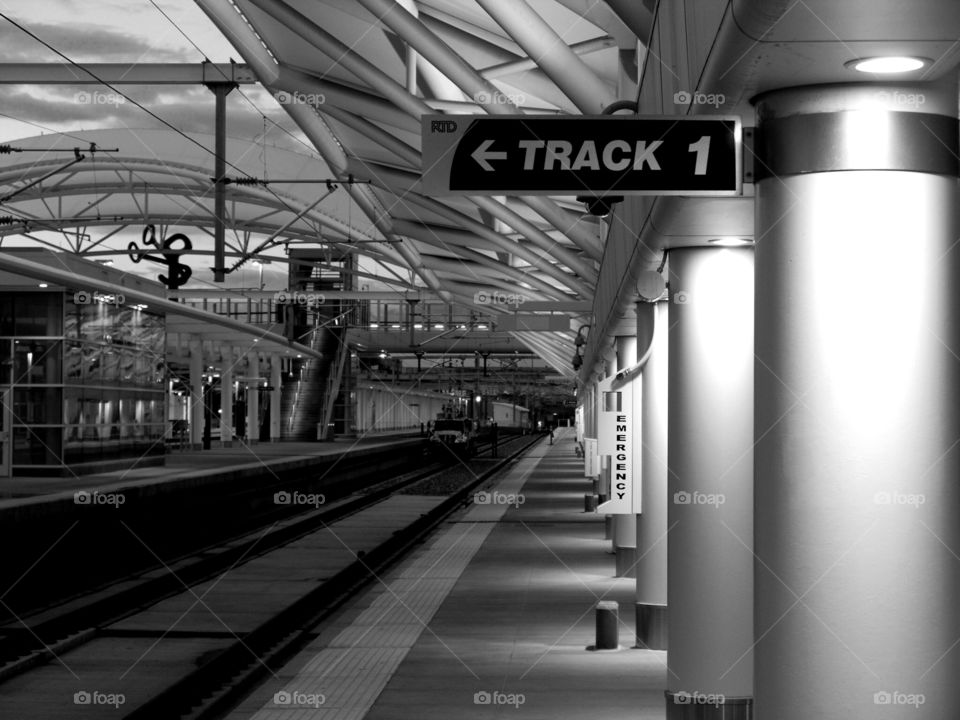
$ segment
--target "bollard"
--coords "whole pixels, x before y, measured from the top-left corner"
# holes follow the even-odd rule
[[[605,515],[605,530],[604,539],[609,540],[613,540],[613,532],[612,528],[613,522],[613,515]]]
[[[597,496],[591,493],[584,494],[584,512],[589,513],[595,512],[597,507]]]
[[[602,650],[618,649],[619,645],[618,640],[618,603],[614,601],[599,601],[596,606],[596,633],[595,650]]]

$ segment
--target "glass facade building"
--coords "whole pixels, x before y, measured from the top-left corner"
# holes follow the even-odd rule
[[[4,426],[10,428],[10,470],[13,475],[67,475],[162,462],[166,420],[165,319],[139,306],[125,304],[110,296],[60,290],[47,292],[0,292],[0,390],[4,398]]]

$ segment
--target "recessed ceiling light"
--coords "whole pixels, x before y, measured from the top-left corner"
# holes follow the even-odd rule
[[[731,237],[719,237],[708,240],[708,243],[712,245],[726,247],[734,247],[750,245],[754,242],[750,238]]]
[[[923,58],[904,56],[890,56],[886,57],[863,58],[851,61],[845,64],[860,72],[876,74],[894,74],[914,71],[922,68],[927,65],[929,61]]]
[[[45,283],[39,283],[39,287],[42,288],[47,288],[49,284]]]

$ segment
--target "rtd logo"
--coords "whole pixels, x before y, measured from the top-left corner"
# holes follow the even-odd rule
[[[430,124],[430,129],[431,133],[440,133],[447,134],[456,132],[458,128],[457,122],[450,120],[433,120]]]

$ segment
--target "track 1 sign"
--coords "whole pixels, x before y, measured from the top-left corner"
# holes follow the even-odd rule
[[[654,195],[735,195],[740,194],[740,121],[737,117],[606,116],[558,116],[554,115],[496,116],[426,115],[422,117],[423,191],[432,195],[568,194],[600,196],[610,194]]]

